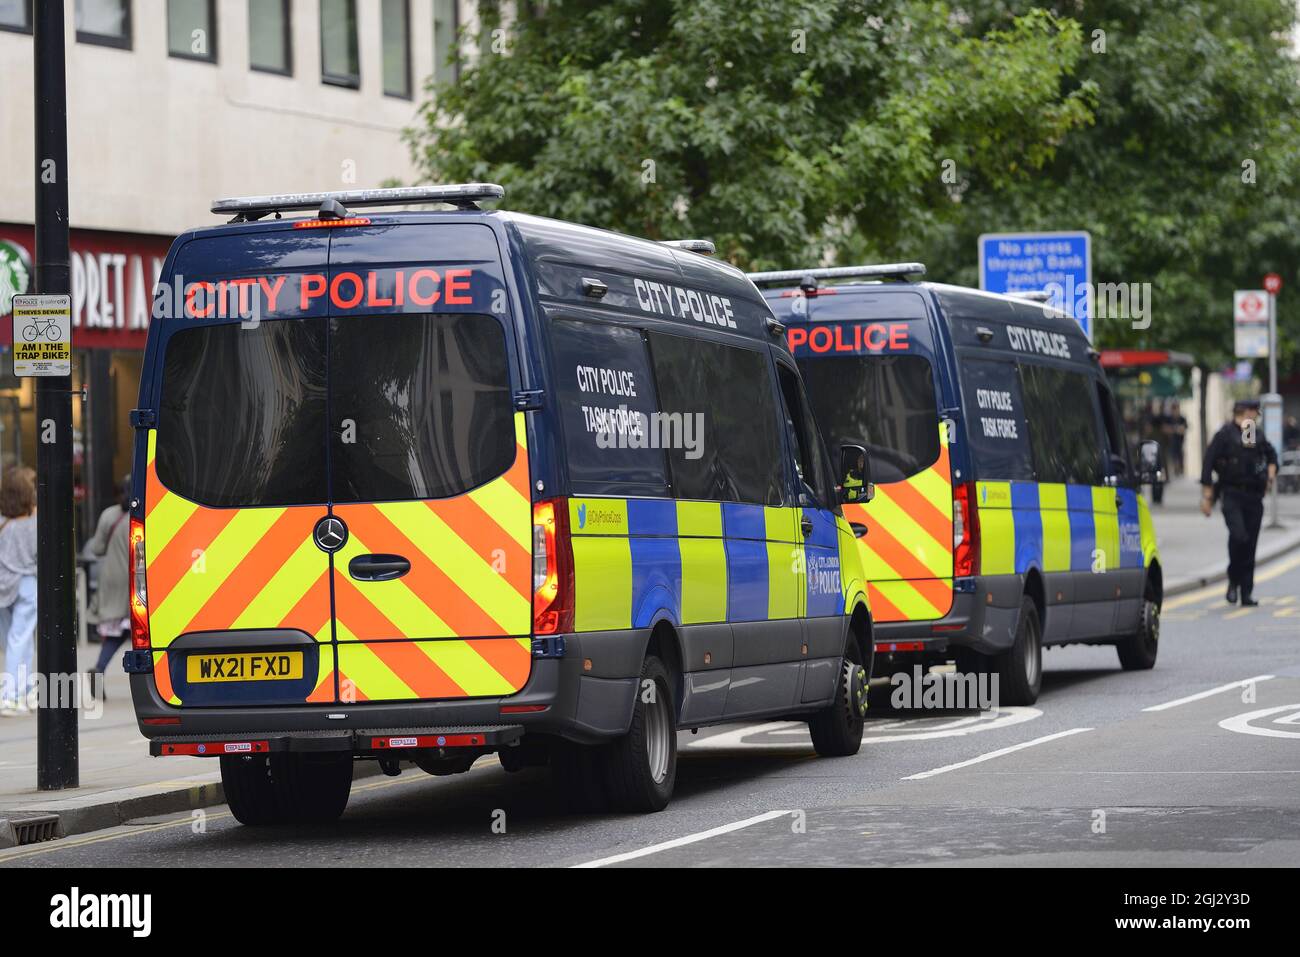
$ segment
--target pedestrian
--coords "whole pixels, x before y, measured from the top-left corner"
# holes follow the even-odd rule
[[[1283,437],[1283,448],[1288,451],[1300,449],[1300,423],[1297,422],[1296,416],[1288,416],[1284,422]]]
[[[1217,432],[1206,451],[1201,479],[1203,490],[1201,510],[1208,518],[1216,499],[1220,500],[1224,518],[1229,532],[1228,550],[1229,554],[1227,602],[1236,604],[1239,594],[1242,606],[1258,605],[1253,596],[1255,553],[1264,510],[1263,497],[1276,477],[1278,465],[1277,453],[1264,437],[1258,423],[1260,402],[1253,399],[1237,401],[1234,406],[1234,418]]]
[[[99,559],[98,585],[94,601],[96,628],[102,642],[98,659],[91,672],[96,694],[104,695],[103,676],[114,655],[130,635],[129,576],[129,507],[131,480],[129,474],[123,481],[117,502],[103,510],[99,518],[94,536],[86,543],[85,553],[90,557]]]
[[[37,602],[37,549],[35,472],[30,468],[18,466],[6,470],[0,480],[0,632],[5,635],[5,673],[0,676],[0,717],[22,715],[36,704],[31,699],[35,686],[33,671],[33,655]]]

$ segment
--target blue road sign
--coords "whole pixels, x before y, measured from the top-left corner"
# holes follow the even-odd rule
[[[1050,303],[1075,318],[1090,339],[1093,310],[1090,234],[1085,231],[997,233],[980,235],[979,240],[980,289],[997,293],[1046,292]]]

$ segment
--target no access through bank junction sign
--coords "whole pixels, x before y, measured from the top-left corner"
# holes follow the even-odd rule
[[[26,295],[13,297],[13,345],[14,375],[21,377],[46,376],[71,376],[71,297],[65,295]]]

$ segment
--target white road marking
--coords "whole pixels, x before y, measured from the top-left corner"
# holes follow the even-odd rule
[[[790,816],[793,812],[789,810],[776,810],[694,834],[678,838],[632,851],[572,866],[576,868],[597,868],[639,858],[716,837],[784,816]]]
[[[1044,743],[1093,730],[1089,728],[1075,728],[1045,736],[1025,742],[1000,749],[963,761],[905,777],[901,780],[921,780],[990,760]]]
[[[1275,718],[1273,724],[1295,724],[1300,722],[1300,704],[1288,704],[1254,711],[1224,719],[1219,722],[1219,727],[1229,731],[1253,735],[1296,739],[1300,737],[1300,730],[1279,730],[1251,725],[1252,721],[1271,715],[1289,712],[1296,712],[1288,717]]]
[[[1206,698],[1236,688],[1241,688],[1256,682],[1270,680],[1276,676],[1273,675],[1261,675],[1230,683],[1165,703],[1149,707],[1143,709],[1144,712],[1156,712],[1165,710]]]

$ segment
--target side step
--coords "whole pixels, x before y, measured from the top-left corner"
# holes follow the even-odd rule
[[[289,751],[298,752],[340,751],[373,752],[408,749],[435,749],[497,747],[513,744],[524,735],[523,725],[495,725],[368,729],[345,731],[277,731],[257,732],[244,735],[188,735],[159,737],[150,740],[150,754],[154,756],[182,755],[208,757],[235,754],[252,754]]]

